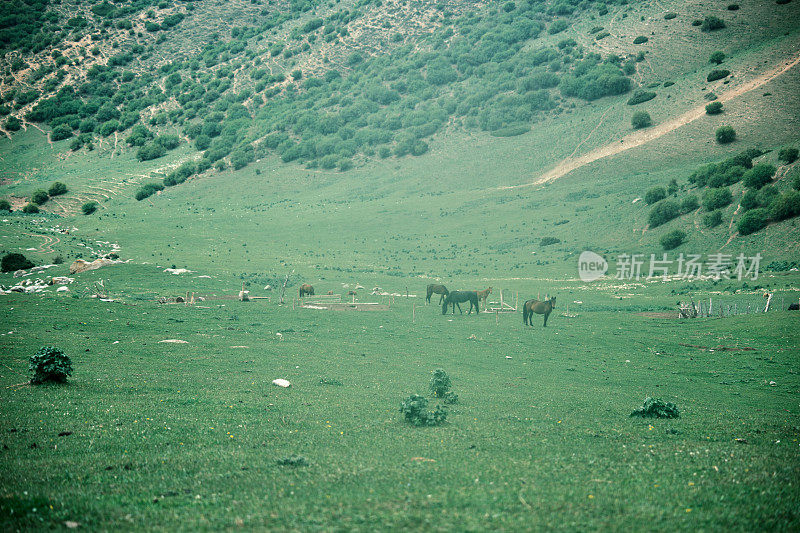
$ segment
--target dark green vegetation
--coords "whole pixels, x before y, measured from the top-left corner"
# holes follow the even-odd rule
[[[62,351],[56,347],[48,346],[39,349],[35,354],[30,357],[28,370],[31,375],[30,383],[36,385],[48,382],[61,383],[65,383],[73,371],[71,359]]]
[[[4,255],[0,263],[1,268],[0,269],[3,272],[13,272],[17,270],[30,268],[35,265],[21,253],[13,252]]]
[[[660,238],[660,242],[664,250],[671,250],[676,248],[682,244],[686,238],[686,232],[678,229],[671,231]]]
[[[652,121],[651,117],[648,112],[644,111],[640,111],[633,114],[631,119],[631,123],[634,129],[638,129],[651,126],[652,125]]]
[[[736,139],[736,133],[733,127],[728,125],[719,127],[716,131],[715,135],[717,142],[721,144],[726,144],[734,142]]]

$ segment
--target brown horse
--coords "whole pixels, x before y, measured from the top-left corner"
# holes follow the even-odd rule
[[[435,293],[440,295],[440,300],[439,304],[441,304],[443,300],[449,293],[448,289],[444,285],[436,284],[429,284],[427,287],[426,303],[430,303],[431,296]]]
[[[463,312],[460,307],[460,303],[469,301],[470,303],[468,314],[471,314],[474,305],[477,315],[479,311],[478,302],[478,297],[476,291],[450,291],[446,297],[442,306],[442,315],[446,314],[448,305],[452,305],[452,312],[454,315],[455,307],[458,306],[461,315]]]
[[[524,303],[523,310],[523,321],[524,325],[533,326],[532,321],[532,316],[534,313],[544,315],[544,322],[543,327],[545,327],[550,314],[555,307],[556,297],[553,297],[544,301],[540,301],[535,299],[529,300]]]
[[[314,289],[312,285],[308,284],[304,284],[300,286],[299,291],[299,297],[302,298],[306,295],[314,295]]]
[[[478,297],[480,303],[482,300],[484,309],[486,308],[486,304],[488,295],[492,292],[492,288],[490,285],[488,288],[480,291],[478,291],[476,293]]]

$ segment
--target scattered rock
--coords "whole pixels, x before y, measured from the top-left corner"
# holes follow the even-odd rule
[[[287,388],[291,387],[291,383],[288,380],[280,378],[272,381],[272,384],[283,388]]]
[[[182,344],[186,344],[189,342],[188,341],[177,339],[167,339],[159,341],[159,343],[171,343]]]

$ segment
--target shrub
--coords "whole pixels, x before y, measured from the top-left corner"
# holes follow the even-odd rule
[[[680,215],[680,207],[677,201],[666,199],[655,204],[649,214],[648,219],[648,223],[651,228],[657,227],[666,223]]]
[[[726,27],[724,20],[714,16],[706,16],[702,22],[701,27],[701,31],[706,32],[714,31],[722,29]]]
[[[160,144],[154,142],[154,143],[142,146],[137,150],[136,156],[139,161],[145,161],[155,159],[164,156],[166,153],[166,148]]]
[[[696,195],[689,195],[684,198],[681,202],[681,212],[685,214],[695,210],[699,207],[699,201]]]
[[[65,124],[61,124],[53,129],[50,134],[50,139],[54,142],[66,139],[73,135],[72,129],[69,125]]]
[[[441,398],[450,390],[451,384],[451,379],[445,370],[441,369],[436,369],[432,374],[429,385],[429,388],[433,396]]]
[[[557,244],[561,242],[561,240],[555,237],[549,236],[545,237],[543,237],[540,242],[540,246],[546,246],[554,244]]]
[[[4,124],[4,128],[9,131],[19,131],[21,128],[21,121],[17,117],[11,116],[6,120]]]
[[[32,267],[35,265],[22,254],[18,253],[7,253],[0,261],[0,269],[3,272],[13,272],[17,270],[24,270]]]
[[[714,212],[708,213],[704,215],[702,220],[704,225],[709,228],[715,227],[722,222],[722,214],[721,210],[715,210]]]
[[[67,186],[61,182],[56,182],[52,183],[48,191],[49,196],[53,197],[55,196],[62,195],[68,192]]]
[[[703,207],[705,210],[710,212],[728,205],[732,202],[732,195],[730,191],[727,187],[723,187],[719,188],[712,188],[705,191],[703,195]]]
[[[721,144],[727,144],[733,142],[736,138],[736,133],[733,127],[729,126],[721,126],[716,130],[715,134],[717,142]]]
[[[667,189],[667,194],[670,195],[676,195],[679,189],[679,187],[676,178],[672,178],[668,184]]]
[[[706,113],[710,115],[714,115],[722,113],[723,107],[723,103],[716,101],[710,103],[705,106]]]
[[[139,188],[135,194],[135,199],[139,201],[143,200],[164,189],[164,187],[161,183],[153,182],[144,185]]]
[[[39,349],[29,360],[29,373],[32,373],[31,384],[39,384],[50,381],[60,383],[64,383],[72,373],[72,364],[70,358],[59,349],[51,346],[47,346]]]
[[[660,242],[664,250],[671,250],[681,245],[684,241],[686,237],[686,233],[684,231],[677,229],[669,232],[661,237]]]
[[[726,57],[725,53],[721,51],[715,51],[710,55],[709,60],[710,63],[713,63],[718,65],[722,63]]]
[[[645,43],[649,41],[648,37],[644,36],[638,36],[633,40],[633,44],[641,44]]]
[[[154,143],[160,145],[166,150],[170,150],[174,149],[178,147],[180,142],[178,135],[160,135],[154,139]]]
[[[39,208],[36,204],[32,203],[28,203],[23,207],[22,212],[28,214],[33,214],[38,213],[40,212]]]
[[[679,418],[679,410],[676,405],[670,402],[666,402],[660,399],[655,399],[651,397],[647,397],[644,401],[643,406],[633,411],[630,415],[631,417],[652,418]]]
[[[292,454],[292,455],[275,460],[279,466],[289,466],[293,467],[308,466],[309,463],[305,457],[296,454]]]
[[[762,229],[768,225],[769,221],[769,212],[764,208],[757,208],[746,212],[741,218],[737,225],[738,232],[742,235],[749,235]]]
[[[428,401],[425,397],[415,394],[410,396],[402,402],[400,412],[403,413],[405,420],[415,426],[435,426],[446,422],[447,412],[446,408],[441,408],[438,404],[434,411],[427,410]]]
[[[648,112],[640,111],[633,114],[631,121],[633,128],[638,129],[651,126],[652,124],[652,120]]]
[[[722,79],[730,75],[730,71],[726,69],[715,69],[710,72],[707,76],[707,81],[712,82],[717,80]]]
[[[568,25],[567,21],[563,19],[557,19],[549,26],[547,30],[549,34],[554,35],[559,33],[567,29]]]
[[[40,189],[35,191],[31,196],[31,203],[38,205],[42,205],[49,200],[49,196],[46,190]]]
[[[769,205],[770,215],[771,219],[775,221],[783,220],[800,215],[800,192],[792,190],[782,195],[775,197]]]
[[[670,20],[674,19],[678,16],[677,13],[671,12],[669,12],[664,15],[664,19],[666,20]]]
[[[778,156],[780,160],[787,164],[791,164],[798,159],[799,152],[797,148],[791,147],[783,147],[779,152]]]
[[[754,189],[748,189],[744,194],[740,202],[741,207],[745,211],[753,209],[761,206],[758,199],[758,192]]]
[[[667,194],[666,190],[662,187],[654,187],[646,192],[644,199],[647,205],[651,205],[656,203],[666,198]]]
[[[743,174],[742,181],[747,188],[758,189],[771,182],[772,178],[777,170],[774,165],[761,163],[754,166]]]
[[[91,201],[84,203],[81,208],[82,211],[84,215],[89,215],[95,212],[98,206],[97,202]]]
[[[627,105],[636,105],[653,99],[657,96],[655,92],[647,91],[640,89],[635,91],[631,98],[627,101]]]
[[[10,212],[12,210],[12,206],[8,200],[2,199],[4,200],[0,200],[0,211],[6,211]]]

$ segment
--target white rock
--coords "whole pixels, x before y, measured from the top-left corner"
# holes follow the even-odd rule
[[[61,286],[56,289],[56,292],[62,293],[65,292],[69,292],[69,288],[65,286]]]
[[[160,343],[172,343],[183,344],[188,343],[188,341],[177,339],[168,339],[164,340],[158,342]]]
[[[291,383],[287,380],[280,378],[272,381],[272,384],[283,388],[287,388],[291,386]]]

